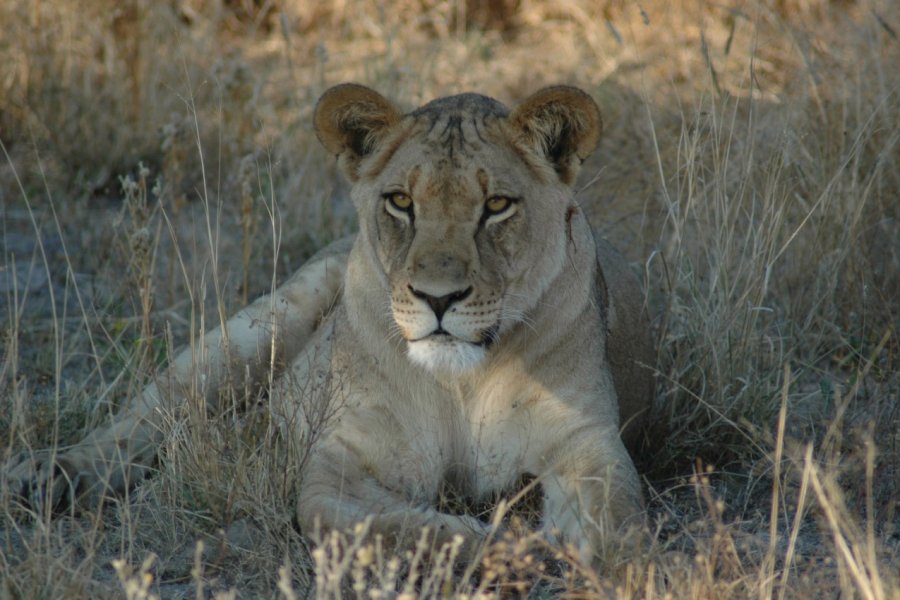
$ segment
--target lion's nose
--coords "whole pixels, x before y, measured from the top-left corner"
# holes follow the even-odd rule
[[[440,296],[434,296],[414,288],[410,284],[409,289],[412,294],[428,303],[440,323],[443,316],[452,304],[463,300],[471,294],[473,290],[471,286],[465,289]]]

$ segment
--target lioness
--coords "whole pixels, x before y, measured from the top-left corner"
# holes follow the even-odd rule
[[[315,109],[316,135],[352,183],[352,197],[361,224],[358,236],[334,244],[309,262],[273,294],[260,299],[174,359],[170,367],[125,407],[115,421],[68,450],[22,457],[7,475],[23,496],[61,503],[123,490],[151,467],[162,441],[161,412],[193,396],[215,403],[222,386],[275,377],[269,396],[274,412],[303,439],[315,441],[297,493],[297,515],[301,527],[345,528],[370,517],[372,529],[398,545],[408,543],[427,526],[439,545],[460,534],[474,548],[488,528],[475,517],[440,512],[435,501],[447,486],[475,500],[508,489],[527,474],[537,478],[543,492],[543,527],[577,546],[586,560],[614,540],[625,524],[641,520],[642,500],[637,474],[622,441],[636,438],[652,393],[649,329],[641,314],[642,294],[619,254],[594,235],[572,192],[577,172],[601,135],[601,117],[595,101],[575,87],[543,88],[510,111],[496,100],[475,93],[442,98],[405,115],[377,92],[359,85],[343,84],[326,91]],[[330,416],[314,437],[309,430],[316,411]]]

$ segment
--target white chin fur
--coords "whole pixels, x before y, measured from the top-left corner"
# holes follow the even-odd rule
[[[417,341],[408,342],[408,354],[411,361],[429,371],[454,374],[460,374],[472,368],[481,363],[486,354],[484,347],[460,341],[426,339]]]

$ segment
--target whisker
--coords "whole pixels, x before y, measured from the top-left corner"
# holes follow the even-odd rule
[[[516,323],[520,323],[527,327],[532,331],[536,332],[534,320],[523,311],[505,306],[500,308],[500,321],[510,321]]]

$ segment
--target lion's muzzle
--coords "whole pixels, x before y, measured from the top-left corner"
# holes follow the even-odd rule
[[[472,286],[439,295],[431,294],[408,283],[404,288],[392,295],[392,310],[394,318],[408,345],[408,353],[411,360],[431,371],[458,373],[472,368],[484,359],[488,346],[494,341],[499,325],[499,301],[494,302],[477,293]]]
[[[442,330],[440,323],[447,310],[452,305],[462,301],[472,294],[473,288],[470,286],[464,290],[453,292],[440,296],[435,296],[416,289],[410,284],[408,288],[411,294],[417,298],[426,302],[433,312],[438,323],[439,330]]]

